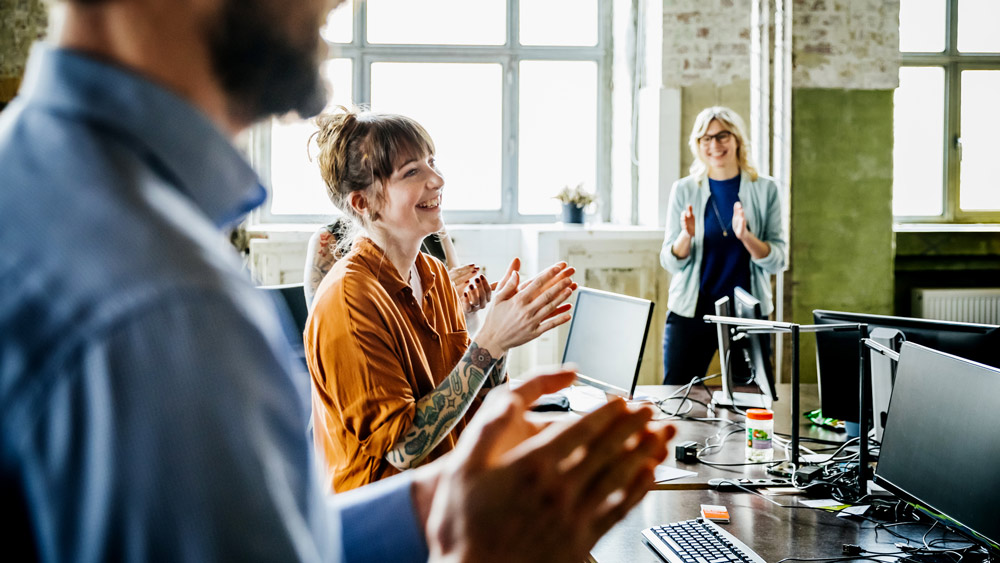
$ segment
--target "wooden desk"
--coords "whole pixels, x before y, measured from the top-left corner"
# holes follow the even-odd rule
[[[708,489],[707,480],[714,478],[763,478],[768,476],[763,465],[756,465],[729,467],[715,467],[699,463],[683,463],[675,460],[671,448],[671,455],[664,464],[691,471],[696,471],[699,475],[658,484],[656,488],[660,490],[675,490]],[[678,432],[670,446],[690,440],[703,444],[705,439],[715,435],[721,430],[725,434],[737,427],[724,428],[724,422],[698,422],[685,420],[675,422]],[[722,449],[708,455],[706,460],[717,463],[745,463],[744,436],[738,433],[729,437]],[[790,396],[790,385],[781,383],[778,387],[779,401],[774,402],[772,409],[775,414],[775,431],[787,435],[791,429]],[[840,442],[845,439],[845,434],[815,426],[799,414],[800,436]],[[801,385],[800,406],[804,412],[817,408],[819,403],[816,384]],[[667,397],[681,387],[675,386],[638,386],[636,394],[657,397]],[[726,409],[718,408],[715,412],[715,417],[742,423],[743,417]],[[689,397],[707,403],[711,399],[704,389],[696,386]],[[703,406],[695,404],[690,415],[702,417],[709,416]],[[671,401],[663,405],[671,413],[680,406],[680,401]],[[775,449],[775,460],[783,459],[783,450]]]
[[[732,523],[721,525],[768,561],[776,561],[786,557],[837,557],[845,543],[857,544],[868,549],[885,552],[895,551],[892,537],[884,532],[877,538],[870,524],[861,525],[858,520],[839,518],[833,513],[805,508],[784,508],[776,506],[757,496],[746,492],[721,492],[707,488],[709,478],[759,478],[767,476],[763,465],[725,468],[675,462],[672,454],[668,465],[699,472],[697,476],[661,484],[598,542],[591,554],[594,561],[639,563],[662,561],[641,539],[641,530],[652,526],[699,517],[701,504],[727,505]],[[672,444],[690,439],[702,443],[722,427],[721,423],[702,423],[686,420],[675,422],[679,433]],[[790,429],[790,387],[782,384],[778,389],[780,400],[773,405],[776,431],[787,434]],[[712,461],[723,463],[739,463],[744,461],[744,443],[742,434],[735,434],[727,441],[721,451],[708,457]],[[802,436],[843,442],[844,434],[816,427],[799,415]],[[801,404],[803,411],[813,410],[819,404],[815,385],[802,385]],[[665,398],[677,387],[641,386],[636,393]],[[773,499],[781,504],[798,505],[798,496],[778,496]],[[716,417],[737,421],[741,416],[719,408]],[[694,389],[691,397],[707,402],[708,397],[704,389]],[[696,405],[692,415],[705,416],[704,406]],[[674,402],[667,410],[673,410],[679,402]],[[776,451],[776,458],[780,459],[783,453]]]

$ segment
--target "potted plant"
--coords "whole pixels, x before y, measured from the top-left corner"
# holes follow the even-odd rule
[[[583,189],[583,183],[579,183],[575,187],[565,186],[554,198],[562,202],[562,221],[565,223],[571,223],[582,224],[584,221],[584,211],[585,207],[595,201],[595,197],[593,193],[588,192]]]

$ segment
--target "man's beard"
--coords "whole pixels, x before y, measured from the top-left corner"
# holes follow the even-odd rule
[[[235,118],[249,122],[265,117],[296,111],[301,117],[310,117],[322,111],[326,102],[326,92],[319,74],[318,29],[309,30],[305,36],[295,37],[293,30],[283,29],[280,15],[270,13],[261,0],[225,0],[218,17],[209,28],[209,44],[213,67],[230,102],[230,112]]]

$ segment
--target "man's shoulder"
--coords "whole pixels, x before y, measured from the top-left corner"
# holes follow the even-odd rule
[[[0,243],[5,250],[0,257],[0,292],[23,297],[0,308],[0,325],[23,323],[26,309],[33,306],[38,314],[29,322],[43,334],[53,334],[119,315],[129,315],[135,308],[183,288],[230,290],[239,271],[238,259],[212,225],[159,174],[141,159],[142,150],[91,123],[29,106],[15,107],[16,115],[5,116],[0,127],[0,169],[4,169],[0,192],[0,212],[3,216]]]

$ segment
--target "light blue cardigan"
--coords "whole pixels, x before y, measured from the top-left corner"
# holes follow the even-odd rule
[[[699,293],[702,261],[705,213],[710,191],[708,179],[689,176],[676,181],[671,190],[666,222],[665,238],[660,254],[660,263],[671,275],[669,290],[668,307],[671,312],[686,317],[694,317]],[[750,231],[761,240],[770,245],[770,253],[762,259],[751,259],[751,294],[761,302],[762,313],[769,316],[774,309],[769,275],[782,271],[786,262],[786,244],[777,185],[771,178],[760,176],[754,181],[744,171],[741,175],[739,195]],[[683,259],[676,258],[671,248],[683,228],[681,216],[688,205],[692,205],[695,216],[695,232],[689,256]]]

